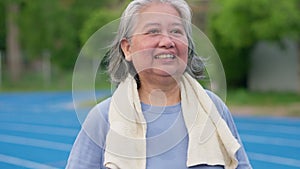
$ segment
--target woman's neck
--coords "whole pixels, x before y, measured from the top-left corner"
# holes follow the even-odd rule
[[[178,83],[174,80],[174,82],[166,84],[165,84],[145,83],[141,82],[141,86],[138,91],[139,93],[140,100],[144,103],[156,106],[167,106],[176,104],[181,101],[180,92],[180,87]]]

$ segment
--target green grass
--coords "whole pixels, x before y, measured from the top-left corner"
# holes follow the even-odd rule
[[[27,92],[34,91],[71,91],[72,89],[72,85],[73,71],[58,71],[52,72],[50,80],[48,81],[45,80],[40,72],[36,72],[28,71],[23,73],[21,77],[17,82],[13,82],[6,76],[3,77],[1,86],[0,87],[0,92],[10,92],[23,91]],[[106,74],[102,74],[98,73],[96,78],[95,81],[96,90],[103,89],[109,89],[110,87],[110,83],[107,75]]]
[[[29,71],[31,72],[24,72],[19,80],[15,82],[11,81],[8,77],[4,77],[2,82],[1,91],[9,92],[16,91],[54,91],[71,90],[72,88],[72,76],[70,72],[58,72],[52,73],[51,77],[49,80],[45,80],[40,72],[35,72]]]
[[[248,91],[244,89],[240,89],[238,90],[229,90],[227,94],[227,104],[232,105],[245,105],[262,106],[267,105],[265,106],[278,105],[287,105],[300,103],[300,94],[294,93],[290,93],[286,92],[282,93],[276,92],[254,92]]]

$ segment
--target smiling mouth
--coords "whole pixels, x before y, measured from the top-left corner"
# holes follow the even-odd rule
[[[157,55],[153,58],[158,59],[175,59],[175,56],[171,54],[160,54],[162,55]]]

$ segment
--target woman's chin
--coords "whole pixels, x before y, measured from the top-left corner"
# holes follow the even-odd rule
[[[154,75],[167,78],[176,78],[182,75],[183,73],[183,71],[181,72],[182,71],[178,72],[177,68],[176,70],[164,69],[166,70],[154,70],[153,73]]]

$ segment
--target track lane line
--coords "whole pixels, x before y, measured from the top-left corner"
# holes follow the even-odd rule
[[[72,137],[76,136],[79,131],[79,129],[65,128],[61,127],[57,127],[38,125],[27,124],[9,123],[0,123],[0,130],[18,131],[32,133],[38,133],[54,135],[64,136],[68,136]]]
[[[285,165],[287,166],[298,167],[300,168],[300,160],[289,158],[288,158],[277,156],[265,154],[251,152],[247,152],[248,155],[251,160],[261,161],[271,163]]]
[[[68,144],[56,142],[44,140],[38,139],[29,138],[17,136],[13,136],[9,135],[0,134],[0,142],[4,142],[12,144],[16,144],[20,145],[31,146],[35,147],[44,148],[55,150],[65,151],[68,152],[71,150],[72,146],[72,144]]]
[[[0,162],[1,162],[14,165],[16,166],[20,166],[29,168],[34,169],[60,169],[52,166],[51,166],[36,162],[15,157],[2,154],[0,154]]]

